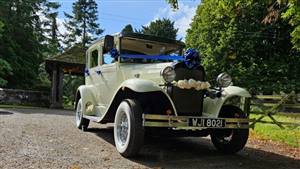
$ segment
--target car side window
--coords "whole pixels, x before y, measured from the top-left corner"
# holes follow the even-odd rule
[[[90,59],[90,68],[98,66],[98,50],[95,50],[91,52]]]
[[[108,52],[104,54],[103,55],[103,64],[109,64],[114,63],[115,60],[112,58],[110,53]]]

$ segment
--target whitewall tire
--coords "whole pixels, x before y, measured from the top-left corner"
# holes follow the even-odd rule
[[[76,105],[75,111],[75,115],[76,127],[83,130],[84,131],[86,130],[88,126],[90,121],[89,120],[84,118],[83,115],[83,110],[82,112],[83,107],[82,103],[82,99],[79,99],[79,100]]]
[[[144,139],[144,129],[142,125],[142,111],[141,107],[137,101],[135,100],[130,99],[126,99],[120,103],[115,116],[114,127],[114,137],[115,145],[117,150],[122,156],[127,157],[131,157],[137,154],[141,147],[142,147]]]

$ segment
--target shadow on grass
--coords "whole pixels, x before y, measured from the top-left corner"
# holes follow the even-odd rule
[[[213,147],[208,138],[170,138],[152,137],[146,136],[144,146],[136,158],[129,159],[144,166],[154,168],[199,168],[203,169],[214,168],[222,169],[220,168],[235,169],[241,168],[254,169],[278,169],[298,169],[300,165],[300,161],[295,159],[273,153],[247,147],[240,152],[234,155],[227,155],[220,153]],[[110,144],[114,145],[113,131],[113,127],[108,127],[104,128],[89,128],[87,132],[93,133]]]

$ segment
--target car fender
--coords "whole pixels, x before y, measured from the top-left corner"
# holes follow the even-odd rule
[[[160,87],[152,81],[143,79],[139,79],[138,78],[134,79],[129,79],[125,81],[121,84],[119,88],[123,88],[126,87],[136,92],[142,93],[140,92],[146,92],[161,91],[161,87]]]
[[[240,97],[244,97],[247,98],[251,97],[250,93],[246,90],[242,88],[235,86],[230,86],[225,88],[224,88],[222,92],[222,96],[219,98],[215,98],[213,99],[208,97],[204,99],[203,113],[208,116],[211,117],[218,117],[220,112],[221,108],[228,99],[236,96]]]
[[[96,89],[94,86],[90,85],[82,85],[78,87],[76,94],[76,102],[75,106],[80,98],[82,99],[82,106],[83,106],[82,108],[83,114],[87,114],[86,109],[87,109],[86,105],[89,103],[91,103],[91,105],[95,105],[96,102],[97,104],[96,96],[92,93],[95,93]]]
[[[112,117],[112,112],[113,114],[116,112],[112,111],[109,111],[114,108],[112,106],[114,101],[118,100],[118,98],[117,96],[119,92],[123,91],[127,88],[133,91],[133,92],[142,93],[150,92],[154,92],[158,91],[163,93],[167,98],[171,104],[174,111],[174,114],[177,115],[177,112],[174,104],[169,95],[160,87],[152,81],[148,80],[140,79],[128,79],[121,84],[118,89],[114,95],[104,116],[97,121],[100,122],[104,119],[106,119]],[[119,101],[120,103],[120,100]]]
[[[135,92],[141,93],[146,92],[150,92],[159,91],[163,93],[168,99],[171,104],[174,111],[175,115],[177,115],[177,112],[174,104],[172,100],[168,94],[158,85],[154,82],[149,80],[141,79],[135,78],[137,79],[129,79],[125,81],[121,84],[119,89],[121,89],[125,87],[130,89]]]

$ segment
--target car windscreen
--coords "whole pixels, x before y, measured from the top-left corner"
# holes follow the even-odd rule
[[[121,48],[120,52],[121,58],[121,62],[132,63],[147,63],[166,62],[170,62],[175,61],[180,59],[181,52],[182,50],[182,46],[178,45],[178,44],[166,43],[141,39],[138,39],[126,37],[122,39],[121,44]]]

